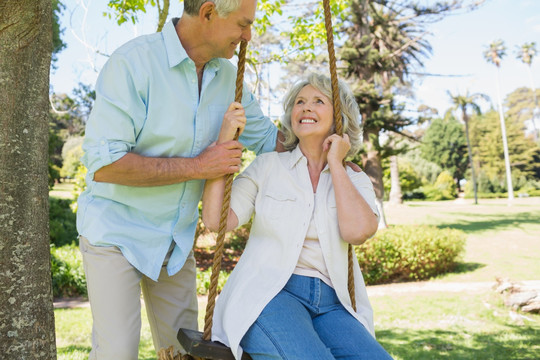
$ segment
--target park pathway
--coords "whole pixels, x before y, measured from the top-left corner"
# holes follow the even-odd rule
[[[415,292],[479,292],[491,289],[494,290],[497,285],[495,281],[487,282],[452,282],[430,281],[415,282],[399,283],[367,286],[368,297],[374,297]],[[73,298],[55,299],[54,304],[54,308],[66,308],[89,307],[87,299],[81,297]],[[540,280],[532,280],[528,281],[520,281],[524,286],[533,288],[540,289]],[[199,296],[199,304],[206,304],[206,296]]]

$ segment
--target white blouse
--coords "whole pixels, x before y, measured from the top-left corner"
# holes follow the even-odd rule
[[[321,174],[317,189],[318,201],[315,207],[314,195],[307,167],[307,160],[298,147],[292,151],[280,153],[272,152],[259,155],[244,172],[234,180],[230,206],[239,218],[239,225],[246,224],[254,213],[250,236],[243,254],[227,282],[217,301],[213,318],[212,339],[228,345],[237,359],[241,358],[242,350],[239,344],[244,335],[271,299],[281,291],[295,269],[306,237],[312,214],[317,225],[317,233],[330,279],[341,303],[374,337],[373,312],[368,299],[364,281],[357,261],[354,262],[356,313],[352,308],[347,286],[348,274],[347,243],[340,239],[335,196],[328,165]],[[347,172],[356,188],[378,216],[373,186],[365,173],[347,168]]]

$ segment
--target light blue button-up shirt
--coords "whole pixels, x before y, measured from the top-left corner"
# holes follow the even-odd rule
[[[85,237],[95,246],[117,246],[131,264],[151,279],[157,280],[163,262],[173,240],[176,244],[167,265],[170,276],[180,270],[192,248],[198,215],[198,205],[204,184],[204,180],[194,180],[166,186],[144,187],[133,187],[93,181],[94,173],[102,167],[111,164],[129,152],[150,157],[196,157],[218,137],[225,111],[234,99],[236,69],[227,59],[213,59],[205,65],[200,96],[195,65],[181,45],[173,23],[168,22],[162,32],[139,37],[127,43],[114,52],[100,73],[96,86],[96,100],[86,128],[82,161],[88,170],[86,191],[81,194],[78,201],[77,227],[79,234]],[[258,154],[275,149],[277,128],[262,112],[255,98],[244,86],[242,102],[246,113],[247,124],[240,140],[244,146]]]

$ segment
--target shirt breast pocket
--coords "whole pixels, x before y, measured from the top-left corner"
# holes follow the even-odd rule
[[[268,219],[274,219],[291,218],[296,207],[297,203],[297,199],[296,195],[273,191],[269,191],[264,194],[263,199],[263,205],[261,211],[264,217]]]

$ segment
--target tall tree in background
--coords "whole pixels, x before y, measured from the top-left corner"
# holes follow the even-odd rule
[[[473,160],[472,150],[471,145],[469,134],[469,123],[470,117],[468,111],[469,108],[473,110],[477,115],[481,113],[479,105],[478,106],[477,101],[481,99],[487,100],[487,96],[483,94],[475,93],[477,94],[469,94],[467,91],[466,95],[452,95],[449,91],[448,93],[454,106],[453,109],[461,111],[461,118],[465,125],[465,132],[468,152],[469,164],[471,171],[471,176],[473,184],[474,198],[474,203],[478,205],[477,188],[477,183]]]
[[[47,165],[48,145],[49,73],[53,46],[52,39],[52,0],[3,0],[0,4],[0,81],[3,89],[0,93],[0,204],[0,226],[0,286],[2,290],[0,296],[0,355],[7,359],[56,359],[56,354],[49,250]]]
[[[473,156],[474,163],[477,165],[478,175],[479,192],[503,192],[507,191],[506,187],[504,154],[501,145],[501,131],[500,122],[497,110],[493,109],[481,115],[472,114],[470,124],[470,135],[471,145],[474,149]],[[539,166],[535,161],[538,157],[535,153],[539,150],[530,137],[526,137],[523,124],[509,118],[506,124],[506,129],[510,161],[513,165],[512,172],[513,182],[518,183],[521,178],[540,180],[537,170]],[[483,189],[484,181],[489,181],[491,189]]]
[[[352,0],[350,8],[351,14],[348,24],[347,33],[348,39],[342,49],[341,56],[345,64],[345,75],[353,84],[353,90],[360,106],[363,122],[365,150],[362,156],[362,163],[374,186],[382,222],[380,226],[385,227],[383,206],[384,190],[382,175],[382,158],[393,151],[381,144],[379,137],[382,131],[403,134],[404,128],[415,123],[417,119],[408,118],[403,115],[404,106],[397,103],[396,96],[415,66],[422,67],[423,61],[432,51],[425,38],[428,33],[426,26],[440,19],[446,14],[463,8],[463,1],[438,2],[431,6],[421,6],[415,1]]]
[[[504,117],[502,101],[500,89],[500,66],[502,59],[506,54],[506,48],[502,40],[497,40],[492,42],[484,52],[484,57],[487,62],[494,64],[497,68],[496,84],[497,92],[499,114],[503,144],[506,176],[507,181],[508,201],[511,202],[514,198],[512,179],[508,149],[505,120]]]
[[[535,142],[537,142],[539,137],[538,133],[538,129],[536,127],[536,121],[540,119],[540,109],[538,103],[531,66],[533,58],[537,55],[536,45],[534,41],[530,43],[525,43],[520,47],[518,49],[517,54],[517,58],[521,60],[527,66],[532,94],[534,102],[534,108],[532,117],[532,121],[534,137]]]
[[[444,170],[448,171],[454,179],[459,189],[459,180],[463,178],[467,168],[468,163],[466,154],[467,149],[464,131],[462,126],[452,115],[446,119],[436,119],[432,121],[421,140],[421,153],[423,158],[438,165]]]

